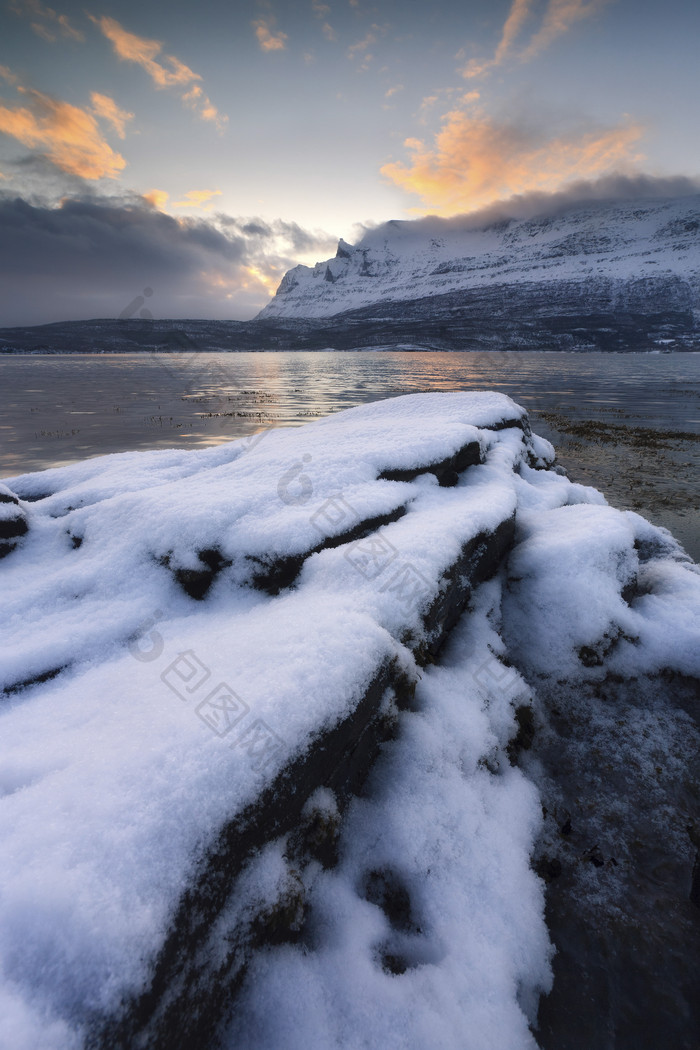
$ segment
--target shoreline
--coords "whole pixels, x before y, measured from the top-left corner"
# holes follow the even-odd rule
[[[571,480],[597,488],[614,507],[637,512],[654,524],[668,529],[695,562],[700,561],[700,436],[690,431],[674,431],[622,423],[631,415],[615,409],[615,422],[574,418],[565,414],[531,409],[529,413],[533,431],[542,435],[554,445],[558,463],[565,468]]]

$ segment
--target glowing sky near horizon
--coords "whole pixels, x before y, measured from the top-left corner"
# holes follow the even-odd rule
[[[64,199],[122,205],[130,199],[183,225],[198,220],[202,253],[206,229],[236,235],[243,245],[228,271],[214,267],[207,280],[211,316],[248,316],[263,303],[288,264],[327,257],[337,237],[356,238],[358,225],[428,213],[455,215],[520,192],[553,191],[576,179],[593,179],[612,172],[700,176],[700,139],[697,134],[699,3],[687,0],[485,0],[421,3],[410,0],[309,0],[301,3],[267,0],[137,3],[127,0],[96,6],[73,0],[50,7],[41,0],[4,0],[0,13],[0,196],[51,209]],[[85,283],[85,303],[70,301],[86,317],[98,306]],[[196,296],[188,306],[207,316]]]

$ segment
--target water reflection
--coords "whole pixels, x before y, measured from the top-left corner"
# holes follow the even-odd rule
[[[319,353],[220,354],[178,355],[93,355],[9,356],[0,359],[4,403],[1,430],[0,473],[5,475],[57,465],[108,452],[164,447],[193,448],[216,444],[271,426],[293,426],[366,401],[425,390],[494,389],[508,393],[531,410],[556,411],[583,419],[623,410],[627,418],[649,426],[700,431],[700,355],[637,355],[510,353]]]
[[[561,446],[562,434],[545,414],[557,414],[570,420],[595,420],[700,435],[700,354],[590,354],[511,352],[431,353],[387,352],[267,352],[253,353],[0,356],[3,408],[0,426],[0,477],[37,470],[111,452],[167,447],[196,448],[214,445],[270,427],[295,426],[342,409],[381,398],[422,391],[491,389],[507,393],[531,411],[539,429]],[[590,482],[627,500],[610,458],[567,438],[563,443],[570,463],[590,466]],[[688,534],[682,519],[693,512],[698,499],[697,444],[677,449],[678,480],[689,506],[664,522]],[[647,478],[660,460],[652,456],[640,463],[630,459],[625,484],[640,470]]]

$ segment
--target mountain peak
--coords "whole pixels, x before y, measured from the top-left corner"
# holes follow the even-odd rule
[[[320,318],[385,302],[412,301],[450,293],[467,292],[478,297],[480,290],[502,288],[515,292],[523,284],[547,286],[553,294],[558,282],[581,284],[603,280],[627,283],[662,276],[687,282],[693,308],[700,309],[700,193],[673,198],[569,201],[545,198],[523,218],[504,210],[444,219],[393,220],[368,230],[355,246],[340,238],[335,257],[312,266],[296,266],[285,275],[274,298],[260,314],[260,318]]]

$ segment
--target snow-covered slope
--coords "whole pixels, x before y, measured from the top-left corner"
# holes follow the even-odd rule
[[[286,273],[273,300],[261,311],[259,318],[320,318],[378,303],[420,299],[462,290],[475,291],[504,286],[546,285],[548,295],[557,297],[556,285],[613,283],[612,296],[623,309],[628,296],[639,299],[662,287],[671,288],[676,308],[696,309],[700,308],[700,195],[676,199],[594,202],[569,206],[558,213],[486,222],[468,216],[447,220],[391,221],[368,232],[354,247],[340,240],[336,257],[311,267],[299,265]]]

